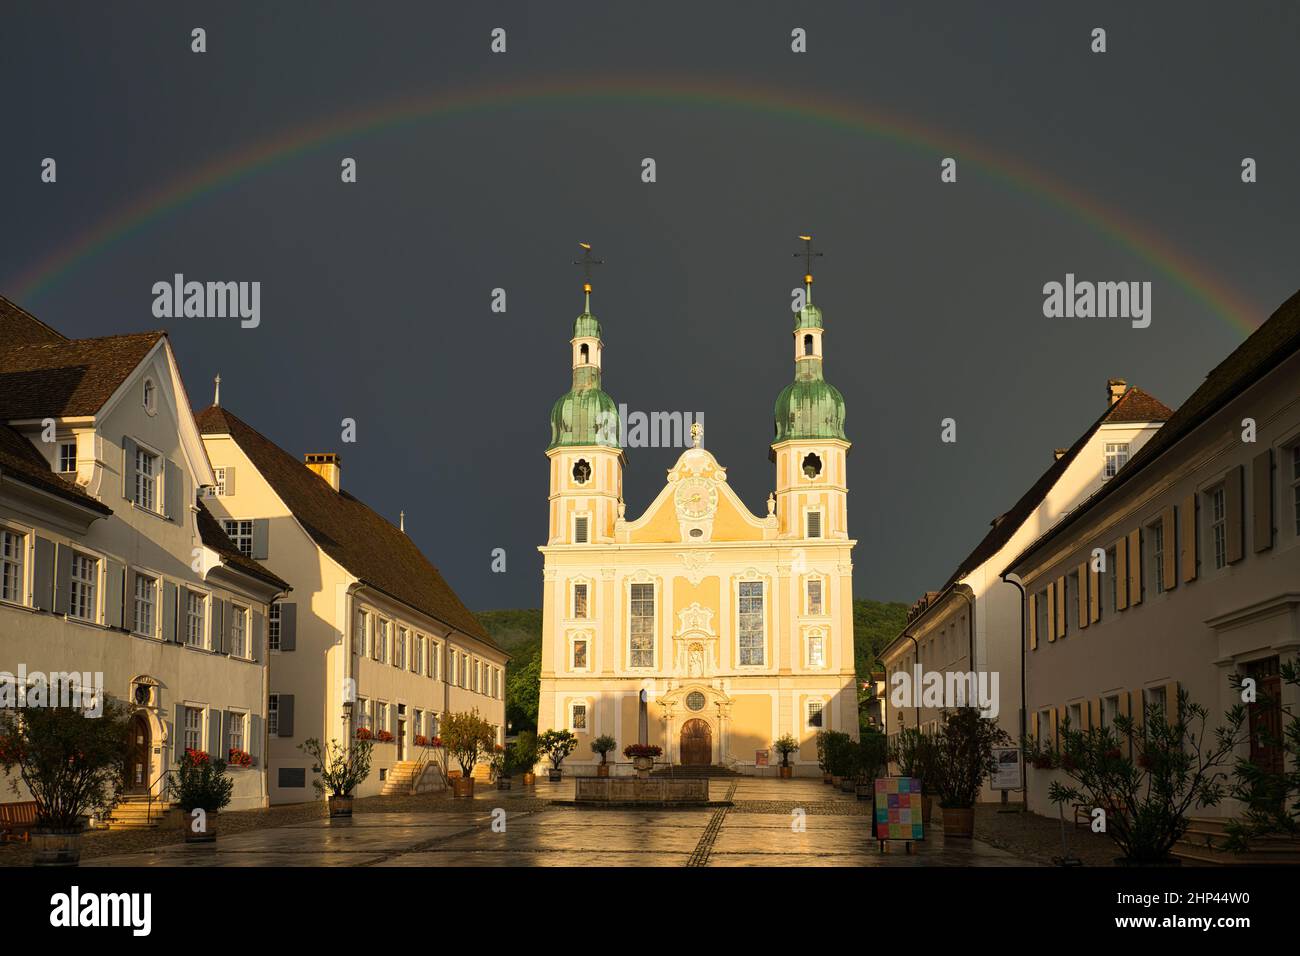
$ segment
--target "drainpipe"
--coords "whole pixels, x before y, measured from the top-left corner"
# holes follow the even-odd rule
[[[917,692],[917,687],[912,687],[915,704],[916,729],[920,730],[920,698]],[[903,636],[913,642],[916,659],[916,665],[920,668],[921,662],[919,648],[919,644],[913,636],[904,632]]]
[[[1027,595],[1022,582],[1018,575],[1005,572],[1000,576],[1003,581],[1017,587],[1020,593],[1019,603],[1021,628],[1020,645],[1020,662],[1021,702],[1019,710],[1019,739],[1018,744],[1024,740],[1027,726],[1026,712],[1027,704],[1026,681],[1026,656],[1027,632],[1026,611]],[[1025,812],[1029,812],[1029,789],[1027,785],[1027,767],[1024,767],[1022,758],[1022,780]]]
[[[960,585],[954,590],[967,601],[969,607],[968,620],[968,656],[971,672],[975,672],[977,668],[975,656],[975,616],[976,604],[972,589],[965,585]]]

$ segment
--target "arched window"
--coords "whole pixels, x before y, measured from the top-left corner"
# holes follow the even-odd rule
[[[589,345],[584,343],[585,344],[580,345],[580,364],[589,364]]]
[[[813,335],[809,334],[804,335],[804,356],[810,356],[814,355]]]

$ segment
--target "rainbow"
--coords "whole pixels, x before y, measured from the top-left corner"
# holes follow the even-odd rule
[[[149,227],[153,223],[259,173],[345,140],[460,115],[524,106],[552,106],[569,109],[598,105],[648,105],[747,112],[797,123],[810,123],[852,134],[871,137],[935,156],[955,156],[964,169],[972,167],[1008,188],[1032,196],[1091,228],[1158,270],[1245,336],[1268,314],[1151,229],[1010,156],[971,141],[963,141],[910,119],[827,98],[699,82],[627,79],[561,80],[414,96],[298,126],[225,155],[167,183],[114,211],[8,280],[19,302],[31,303],[93,257]]]

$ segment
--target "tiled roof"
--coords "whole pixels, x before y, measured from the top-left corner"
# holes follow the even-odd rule
[[[290,590],[290,584],[253,559],[243,554],[225,532],[221,525],[206,507],[201,499],[197,499],[197,524],[200,537],[204,545],[216,551],[221,555],[223,562],[247,574],[285,590]]]
[[[1015,567],[1025,558],[1077,522],[1091,509],[1140,474],[1163,454],[1268,373],[1300,350],[1300,290],[1282,304],[1265,323],[1253,333],[1220,364],[1210,371],[1203,382],[1154,435],[1106,484],[1020,554],[1007,570]]]
[[[7,421],[48,417],[85,416],[95,415],[163,336],[163,332],[148,332],[92,339],[36,341],[9,345],[0,339],[0,420]]]
[[[0,349],[15,344],[25,344],[67,341],[66,337],[56,331],[5,297],[0,295]]]
[[[490,646],[497,647],[475,616],[464,605],[439,572],[406,534],[346,491],[335,492],[330,484],[299,460],[222,407],[210,406],[195,417],[203,435],[229,434],[318,546],[362,582]]]
[[[0,472],[30,485],[59,496],[105,515],[112,515],[111,508],[89,495],[73,482],[51,471],[48,463],[27,438],[16,430],[0,422]]]
[[[945,586],[951,585],[997,553],[1014,535],[1019,528],[1042,502],[1058,480],[1075,460],[1099,428],[1104,424],[1155,421],[1165,421],[1174,413],[1167,406],[1139,388],[1130,386],[1080,437],[1071,447],[1054,462],[1009,510],[994,520],[993,526],[976,548],[962,561]],[[1167,425],[1156,432],[1158,437]]]

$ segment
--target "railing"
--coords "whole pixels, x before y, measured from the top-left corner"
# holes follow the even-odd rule
[[[431,764],[437,769],[445,787],[449,787],[450,783],[447,777],[445,769],[433,752],[439,748],[427,747],[421,747],[422,753],[416,762],[415,772],[410,784],[409,793],[414,796],[425,772]]]
[[[152,807],[155,796],[155,786],[165,778],[168,778],[166,783],[163,784],[160,796],[166,796],[170,788],[170,777],[172,772],[170,768],[165,767],[151,783],[148,789],[148,801],[146,819],[147,823],[152,822]],[[160,820],[162,815],[165,810],[160,813]]]

